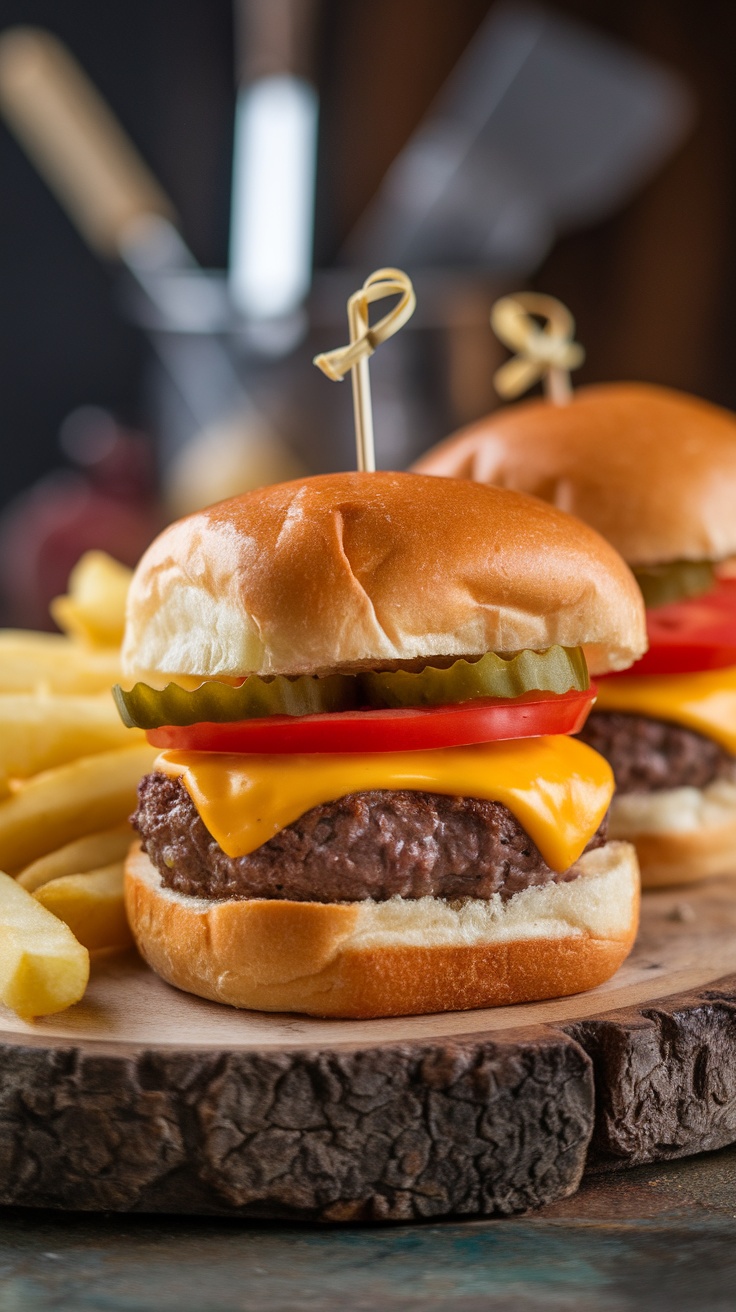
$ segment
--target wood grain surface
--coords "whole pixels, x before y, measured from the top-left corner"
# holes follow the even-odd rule
[[[694,889],[646,894],[640,938],[631,959],[608,985],[574,998],[487,1011],[375,1021],[322,1021],[301,1017],[238,1012],[179,993],[157,980],[133,954],[99,961],[83,1005],[30,1027],[8,1014],[0,1017],[0,1203],[77,1209],[188,1212],[326,1220],[411,1219],[457,1214],[507,1214],[565,1198],[575,1191],[584,1172],[682,1156],[736,1142],[736,885],[722,879]]]

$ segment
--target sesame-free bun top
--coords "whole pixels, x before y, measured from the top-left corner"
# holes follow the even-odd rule
[[[631,565],[647,565],[678,560],[722,560],[736,552],[736,417],[723,409],[676,391],[641,383],[600,384],[577,390],[569,405],[556,406],[542,399],[505,407],[463,430],[423,456],[415,466],[421,472],[467,478],[537,495],[584,520],[610,541]]]
[[[315,673],[421,659],[546,648],[555,644],[585,647],[593,673],[628,666],[646,647],[643,605],[632,575],[614,550],[590,528],[538,500],[461,480],[383,472],[329,474],[268,487],[221,503],[171,525],[151,545],[137,567],[129,593],[123,659],[125,681],[140,679],[160,686],[170,678]]]

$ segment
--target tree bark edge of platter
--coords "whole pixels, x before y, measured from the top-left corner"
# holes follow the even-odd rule
[[[673,996],[599,1018],[589,1018],[563,1027],[584,1049],[593,1063],[596,1098],[596,1116],[586,1169],[592,1171],[619,1169],[656,1161],[668,1160],[724,1147],[736,1141],[736,976],[727,976],[698,991]]]
[[[502,1043],[478,1039],[328,1051],[284,1050],[269,1052],[145,1051],[117,1056],[83,1047],[0,1046],[0,1203],[85,1210],[156,1211],[333,1221],[408,1220],[456,1214],[509,1214],[574,1194],[582,1175],[594,1117],[592,1064],[575,1040],[558,1030],[540,1031]]]
[[[712,1150],[736,1141],[736,974],[703,988],[584,1019],[534,1025],[491,1039],[485,1034],[324,1047],[280,1047],[232,1050],[44,1041],[40,1038],[0,1041],[0,1203],[51,1208],[229,1215],[322,1221],[409,1220],[446,1216],[508,1214],[541,1206],[574,1193],[585,1171],[610,1170]]]

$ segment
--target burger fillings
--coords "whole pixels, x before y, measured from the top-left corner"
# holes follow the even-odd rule
[[[539,401],[504,408],[428,453],[416,468],[442,475],[464,476],[537,495],[581,517],[610,540],[634,569],[648,607],[649,651],[631,672],[600,680],[597,706],[582,732],[582,738],[604,754],[614,767],[617,791],[611,814],[611,834],[635,840],[645,884],[670,884],[731,870],[736,866],[736,581],[718,578],[714,564],[736,553],[736,420],[723,410],[681,393],[639,384],[611,384],[579,389],[568,406],[558,407]]]
[[[165,979],[195,993],[239,1006],[337,1016],[384,1015],[489,1005],[571,993],[608,979],[630,950],[638,917],[637,863],[629,844],[605,841],[604,821],[613,789],[610,766],[573,737],[592,703],[584,657],[595,674],[627,666],[644,649],[643,608],[635,583],[615,552],[587,527],[529,498],[453,480],[373,473],[323,476],[268,488],[217,506],[168,528],[144,555],[130,590],[124,654],[127,689],[117,694],[126,717],[146,721],[150,740],[164,750],[141,787],[136,823],[142,843],[128,860],[126,891],[129,918],[142,953]]]

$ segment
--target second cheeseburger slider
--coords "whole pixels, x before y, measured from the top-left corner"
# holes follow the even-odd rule
[[[468,477],[539,496],[583,518],[619,550],[635,573],[646,602],[649,650],[630,672],[600,680],[598,701],[582,735],[605,755],[613,767],[618,788],[611,815],[611,833],[636,842],[645,886],[675,884],[736,870],[736,579],[719,577],[719,563],[736,554],[736,418],[724,410],[682,393],[644,384],[606,384],[578,389],[566,406],[536,400],[502,408],[426,454],[416,467],[429,473]]]
[[[348,1017],[404,1014],[487,1006],[570,994],[597,985],[613,974],[631,949],[638,918],[638,867],[630,844],[606,841],[605,820],[613,789],[612,770],[597,752],[574,738],[595,698],[587,675],[627,666],[645,646],[643,607],[634,580],[614,550],[588,527],[534,499],[466,482],[394,473],[353,473],[315,477],[262,489],[191,516],[166,529],[143,556],[130,589],[123,660],[127,686],[116,695],[127,723],[142,726],[162,753],[141,786],[135,824],[141,840],[126,864],[126,902],[132,930],[143,956],[164,979],[190,992],[240,1007]]]

